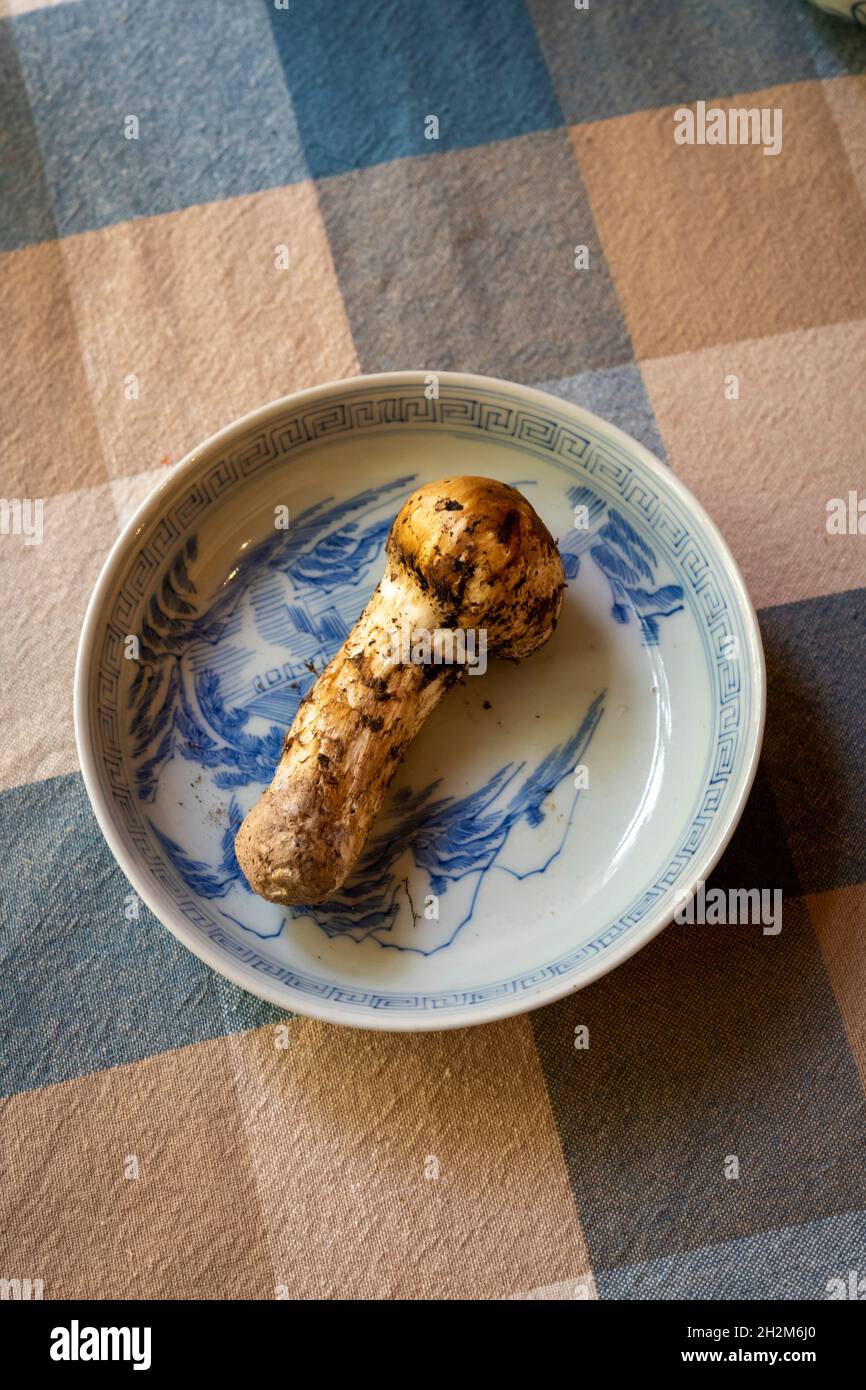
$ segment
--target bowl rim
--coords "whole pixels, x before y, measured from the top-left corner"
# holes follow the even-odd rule
[[[364,374],[323,383],[281,396],[235,419],[189,451],[144,498],[121,530],[105,558],[85,612],[76,655],[73,690],[73,719],[77,754],[90,805],[111,852],[132,888],[165,928],[206,965],[241,988],[291,1013],[361,1030],[396,1032],[441,1031],[486,1023],[532,1011],[579,991],[610,972],[644,947],[674,919],[670,904],[649,914],[626,939],[603,953],[576,981],[554,977],[537,988],[446,1011],[427,1009],[401,1015],[373,1008],[354,1019],[343,1006],[299,992],[288,1003],[285,992],[290,986],[272,986],[266,976],[253,980],[231,957],[221,954],[209,939],[192,934],[182,916],[166,909],[116,827],[97,766],[94,730],[88,717],[92,667],[99,634],[99,621],[117,578],[117,572],[133,538],[158,515],[167,496],[183,487],[196,468],[247,432],[287,409],[310,405],[348,389],[426,385],[431,376],[441,385],[467,389],[496,389],[541,406],[555,404],[557,410],[625,448],[683,504],[713,544],[739,606],[749,648],[750,717],[743,736],[744,754],[739,792],[720,819],[708,851],[697,855],[689,883],[705,881],[726,849],[739,822],[754,783],[766,724],[766,664],[757,614],[738,565],[720,528],[673,470],[627,432],[589,410],[539,388],[475,373],[417,369]]]

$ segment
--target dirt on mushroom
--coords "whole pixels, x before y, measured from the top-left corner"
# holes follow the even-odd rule
[[[447,690],[466,677],[466,664],[410,658],[394,643],[394,635],[407,627],[420,632],[484,633],[487,652],[514,662],[530,655],[552,636],[560,613],[566,580],[556,543],[530,503],[516,490],[491,478],[466,476],[429,483],[411,495],[396,518],[387,541],[385,574],[345,643],[307,693],[287,734],[274,780],[240,826],[235,843],[238,862],[255,893],[285,905],[321,902],[338,891],[355,866],[402,754]]]

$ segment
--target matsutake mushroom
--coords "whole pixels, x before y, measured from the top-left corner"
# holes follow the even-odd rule
[[[556,544],[529,502],[515,489],[492,479],[472,476],[447,479],[421,487],[408,499],[395,520],[386,543],[386,573],[344,644],[304,698],[284,741],[283,752],[272,783],[243,821],[234,843],[238,861],[253,891],[283,905],[317,903],[336,893],[355,866],[401,756],[449,687],[466,674],[466,662],[441,661],[441,645],[414,643],[409,653],[399,634],[445,634],[475,641],[499,657],[516,661],[536,651],[553,633],[563,604],[564,574]]]

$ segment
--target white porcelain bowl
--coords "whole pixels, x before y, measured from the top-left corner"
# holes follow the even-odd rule
[[[403,1030],[462,1026],[529,1010],[596,980],[650,940],[717,861],[737,824],[753,779],[764,726],[765,682],[760,633],[743,581],[718,530],[676,477],[639,444],[597,417],[536,390],[473,375],[406,372],[336,382],[274,402],[229,426],[190,454],[141,506],[108,556],[85,617],[76,670],[75,721],[80,760],[94,811],[124,874],[160,920],[209,965],[240,985],[288,1009],[355,1026]],[[270,778],[299,700],[350,629],[382,573],[384,540],[402,501],[420,482],[466,473],[494,476],[521,489],[558,539],[569,580],[560,627],[543,650],[518,666],[499,663],[449,693],[408,750],[358,869],[338,902],[328,907],[283,909],[251,895],[234,859],[233,833]]]
[[[840,16],[866,27],[866,0],[809,0],[814,6],[828,13]]]

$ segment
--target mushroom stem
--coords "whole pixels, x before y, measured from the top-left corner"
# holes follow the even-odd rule
[[[434,633],[483,634],[490,651],[513,660],[531,653],[551,636],[561,608],[564,578],[556,545],[525,497],[500,482],[471,477],[452,479],[422,487],[405,504],[388,535],[386,573],[346,641],[303,700],[285,740],[281,760],[271,784],[243,822],[235,842],[237,859],[253,890],[282,904],[316,903],[328,898],[342,886],[358,859],[401,755],[449,687],[467,673],[464,661],[439,664],[443,652],[407,651],[406,634],[426,633],[435,649]]]

